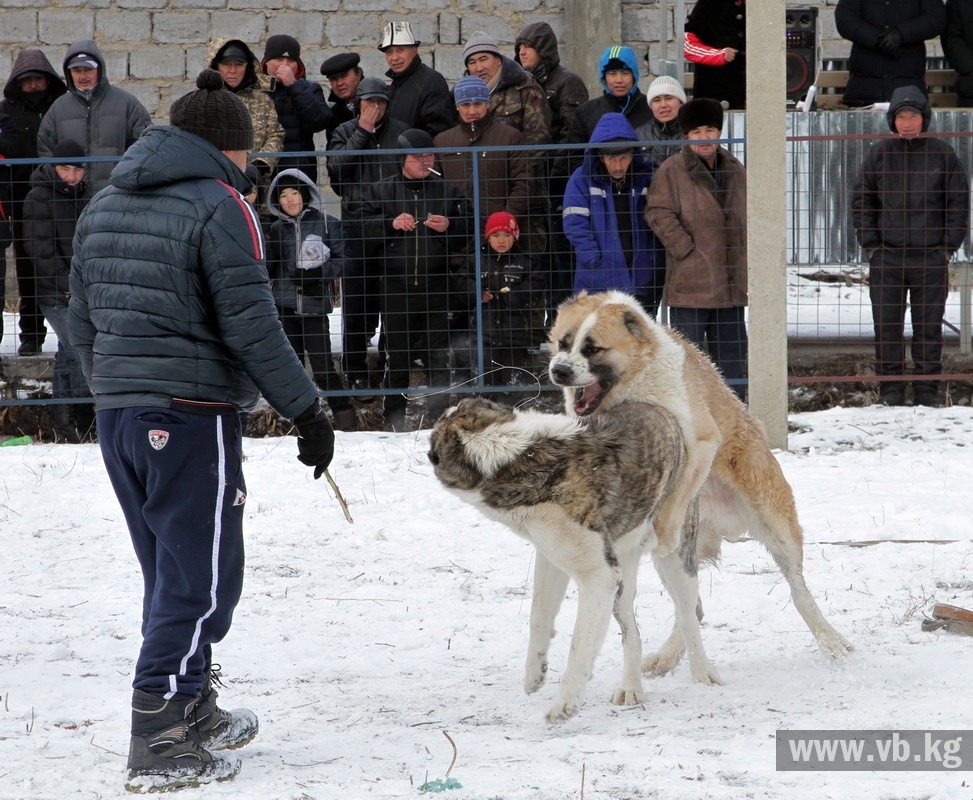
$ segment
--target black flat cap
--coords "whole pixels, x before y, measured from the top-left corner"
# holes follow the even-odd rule
[[[322,75],[327,77],[341,75],[351,69],[359,66],[360,60],[360,54],[353,52],[336,54],[325,60],[322,64],[320,70]]]

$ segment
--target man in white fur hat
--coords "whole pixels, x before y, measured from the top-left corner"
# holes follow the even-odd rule
[[[389,69],[385,74],[391,81],[391,97],[387,113],[390,118],[401,120],[410,128],[423,130],[433,136],[456,125],[457,119],[451,93],[445,78],[438,72],[422,62],[417,49],[421,43],[413,34],[410,23],[406,21],[393,21],[386,24],[378,49],[384,53]]]

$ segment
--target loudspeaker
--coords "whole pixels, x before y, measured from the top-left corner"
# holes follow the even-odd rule
[[[786,93],[788,104],[794,104],[803,99],[816,77],[817,57],[818,8],[786,8],[785,13],[786,57]]]

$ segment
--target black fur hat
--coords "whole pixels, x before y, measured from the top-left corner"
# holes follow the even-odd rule
[[[692,99],[679,108],[678,118],[684,135],[695,128],[709,126],[721,131],[723,126],[724,111],[720,102],[707,98]]]

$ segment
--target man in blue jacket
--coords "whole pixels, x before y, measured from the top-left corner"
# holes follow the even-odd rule
[[[575,257],[574,291],[599,292],[614,289],[628,292],[637,297],[650,315],[654,316],[658,309],[664,285],[664,251],[644,218],[647,190],[652,180],[653,164],[645,159],[636,145],[638,140],[633,127],[624,114],[611,112],[602,116],[595,128],[582,164],[571,176],[564,196],[563,209],[564,231],[573,248]]]
[[[334,436],[311,380],[288,343],[277,314],[264,263],[264,244],[257,216],[244,199],[246,156],[254,141],[248,110],[213,70],[203,70],[194,91],[174,102],[170,110],[170,126],[151,126],[112,171],[109,186],[90,202],[78,221],[70,278],[69,331],[96,402],[99,439],[105,465],[127,522],[144,580],[142,643],[134,680],[128,790],[160,792],[235,776],[240,763],[214,752],[246,745],[257,732],[257,717],[245,709],[229,712],[217,708],[211,645],[225,637],[242,590],[244,555],[242,527],[247,490],[242,472],[240,411],[252,407],[260,395],[297,425],[299,458],[320,477],[332,459]]]

